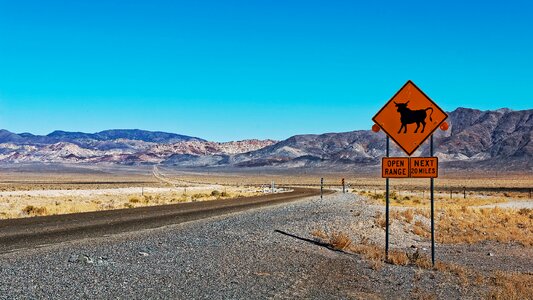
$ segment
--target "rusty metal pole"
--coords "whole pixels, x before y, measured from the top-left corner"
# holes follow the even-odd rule
[[[386,178],[386,228],[386,248],[385,246],[386,257],[388,260],[389,246],[389,178]],[[386,157],[389,157],[389,142],[390,138],[387,134],[386,143]]]
[[[432,242],[431,251],[432,262],[433,268],[435,265],[435,237],[434,214],[434,178],[430,178],[430,190],[431,212],[431,244]],[[430,155],[432,158],[434,154],[433,147],[433,135],[431,135],[430,140]]]

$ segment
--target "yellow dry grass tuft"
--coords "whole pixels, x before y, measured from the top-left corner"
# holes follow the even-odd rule
[[[487,278],[491,287],[487,299],[502,300],[510,300],[533,299],[533,285],[531,284],[533,281],[533,274],[512,273],[497,271]]]
[[[407,223],[412,223],[412,222],[414,218],[414,213],[412,209],[408,209],[401,212],[400,213],[400,214],[404,219]]]
[[[410,261],[408,256],[406,252],[397,250],[390,250],[389,253],[388,257],[385,262],[395,265],[399,265],[404,266],[408,265]]]
[[[377,212],[374,218],[375,218],[375,224],[379,227],[385,229],[386,225],[386,216],[381,212]],[[389,220],[389,226],[391,222],[392,223],[390,219]]]
[[[344,250],[349,247],[352,242],[350,238],[345,234],[341,232],[337,232],[336,231],[332,232],[329,238],[329,243],[332,247],[333,248],[339,250]]]

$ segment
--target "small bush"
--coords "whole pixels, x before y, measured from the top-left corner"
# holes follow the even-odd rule
[[[140,203],[140,199],[136,197],[130,197],[129,200],[130,203]]]
[[[217,190],[214,190],[211,192],[211,196],[218,197],[222,194]]]
[[[372,194],[370,197],[374,200],[383,200],[385,199],[385,195],[381,193],[375,193],[377,194]]]
[[[197,193],[195,194],[194,194],[191,196],[192,200],[195,200],[203,198],[209,195],[201,193]]]
[[[28,215],[33,216],[39,216],[46,215],[47,213],[47,211],[46,207],[36,207],[32,205],[28,205],[22,209],[22,212]]]
[[[135,206],[133,204],[129,203],[125,203],[124,206],[126,208],[134,208]]]
[[[345,234],[341,232],[333,232],[330,237],[330,241],[329,242],[331,246],[335,249],[340,250],[344,250],[348,247],[349,247],[352,242],[350,238]]]
[[[428,237],[430,236],[429,229],[427,229],[425,225],[420,221],[416,221],[413,227],[412,232],[417,235],[424,237]]]
[[[148,195],[144,195],[143,197],[143,201],[141,201],[145,204],[147,204],[154,200],[153,197],[154,196]],[[159,198],[160,197],[156,198],[159,199]]]
[[[380,212],[378,212],[375,217],[375,224],[380,227],[384,229],[386,226],[386,219],[384,214]],[[390,219],[389,221],[391,223],[392,223]]]
[[[224,191],[219,195],[222,197],[229,197],[230,196],[229,193],[228,193],[225,191]]]
[[[409,259],[406,253],[402,251],[396,250],[390,250],[389,253],[388,257],[387,262],[394,265],[400,265],[404,266],[409,264]]]
[[[411,223],[413,221],[414,215],[412,210],[410,209],[409,209],[401,212],[402,217],[403,216],[407,223]]]

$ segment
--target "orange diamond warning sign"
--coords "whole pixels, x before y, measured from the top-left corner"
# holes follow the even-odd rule
[[[380,126],[387,135],[402,149],[409,155],[415,152],[418,147],[446,120],[447,114],[439,107],[412,82],[409,80],[383,107],[373,118],[373,121]]]

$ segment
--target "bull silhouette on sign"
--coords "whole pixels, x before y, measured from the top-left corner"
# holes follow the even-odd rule
[[[427,116],[427,110],[431,110],[431,113],[429,115],[429,120],[432,121],[431,117],[434,109],[430,107],[425,109],[417,110],[412,110],[406,107],[409,101],[405,103],[398,103],[394,102],[397,108],[397,110],[400,114],[400,119],[402,124],[398,132],[399,133],[404,129],[403,133],[407,133],[407,124],[417,123],[417,126],[414,133],[417,133],[421,123],[423,127],[419,133],[423,133],[425,128],[426,123],[425,120]]]

